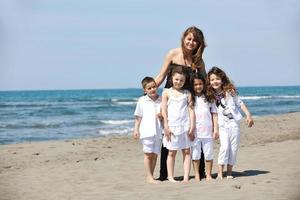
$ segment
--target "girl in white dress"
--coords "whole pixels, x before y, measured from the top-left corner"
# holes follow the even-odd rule
[[[184,177],[183,181],[188,183],[189,179],[190,165],[191,157],[190,153],[191,141],[194,140],[195,116],[193,109],[192,98],[191,93],[187,90],[182,89],[185,83],[186,79],[183,69],[178,67],[179,68],[174,68],[171,75],[172,79],[172,87],[168,89],[165,89],[162,95],[162,113],[164,121],[164,145],[169,151],[167,161],[168,180],[172,182],[177,182],[174,178],[174,171],[175,159],[177,150],[182,150],[183,158],[184,173]]]

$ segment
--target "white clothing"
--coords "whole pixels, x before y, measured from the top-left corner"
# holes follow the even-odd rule
[[[201,157],[201,146],[203,151],[205,160],[213,160],[213,139],[211,138],[195,138],[195,139],[192,146],[191,151],[192,149],[192,160],[199,160]]]
[[[162,136],[162,128],[161,123],[157,116],[158,113],[160,113],[161,98],[159,97],[154,101],[147,95],[146,95],[139,98],[134,114],[136,116],[142,117],[141,122],[139,129],[141,139],[157,135],[160,139]]]
[[[143,146],[143,152],[146,153],[152,153],[159,154],[160,152],[162,141],[160,137],[156,135],[155,136],[143,138],[140,140]]]
[[[217,113],[217,109],[215,105],[215,103],[209,103],[205,98],[203,94],[202,96],[198,97],[199,96],[195,96],[195,105],[194,109],[196,118],[196,137],[201,138],[212,138],[213,123],[212,122],[212,113]]]
[[[242,116],[239,110],[243,102],[237,95],[233,97],[230,93],[226,93],[226,98],[222,98],[221,100],[221,104],[217,106],[218,116],[218,122],[219,126],[225,126],[227,122],[228,122],[232,120],[236,121],[238,123],[242,118]]]
[[[233,96],[227,92],[226,99],[224,98],[221,99],[221,104],[217,106],[218,114],[219,132],[220,144],[220,148],[218,158],[218,165],[226,165],[228,164],[233,165],[236,163],[236,158],[239,144],[240,140],[240,134],[239,123],[242,118],[242,116],[239,109],[243,103],[241,99],[237,95]]]
[[[183,90],[183,94],[182,95],[178,97],[174,96],[172,87],[171,89],[167,89],[168,95],[169,96],[167,104],[168,124],[170,130],[173,134],[171,136],[171,141],[167,141],[165,137],[164,136],[163,143],[164,145],[167,149],[172,150],[178,150],[183,149],[190,148],[191,144],[191,140],[189,138],[187,134],[188,134],[190,124],[189,123],[188,101],[188,95],[189,91],[185,90]]]
[[[167,141],[166,137],[164,135],[163,139],[163,143],[164,147],[165,147],[169,150],[179,150],[186,149],[191,147],[192,143],[188,136],[188,132],[185,132],[179,135],[171,135],[171,141]]]
[[[168,92],[169,96],[167,104],[168,124],[169,127],[171,131],[174,135],[179,135],[189,130],[189,122],[188,101],[188,92],[187,90],[183,90],[183,95],[177,97],[173,95],[173,89],[171,88],[166,90],[168,90]]]
[[[241,104],[244,102],[238,97],[240,96],[233,96],[229,94],[227,94],[226,99],[226,103],[228,106],[230,113],[232,113],[233,117],[236,121],[240,121],[242,118],[242,113],[241,115],[239,108],[240,110]]]
[[[236,164],[236,160],[238,148],[240,140],[240,134],[239,125],[234,121],[230,121],[226,127],[221,127],[219,128],[220,148],[218,158],[218,164],[221,165],[228,165],[226,164],[234,165]]]

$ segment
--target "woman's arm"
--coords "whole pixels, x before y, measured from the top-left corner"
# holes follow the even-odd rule
[[[163,64],[159,73],[155,78],[155,81],[157,85],[157,87],[159,87],[165,79],[167,75],[168,71],[168,68],[173,59],[177,52],[176,52],[177,50],[175,49],[173,49],[169,51],[166,56],[163,62]]]

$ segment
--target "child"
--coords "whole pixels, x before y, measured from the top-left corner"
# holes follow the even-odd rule
[[[201,147],[202,147],[206,164],[207,169],[206,176],[206,180],[212,180],[211,174],[213,162],[213,139],[218,139],[218,133],[217,112],[216,108],[215,103],[211,103],[207,101],[206,92],[206,81],[204,77],[199,73],[195,73],[193,80],[193,91],[194,105],[194,109],[196,120],[196,128],[195,132],[196,134],[196,138],[192,146],[192,156],[193,164],[195,175],[195,180],[200,181],[199,167],[201,154]]]
[[[248,127],[252,127],[254,123],[251,114],[245,104],[241,100],[238,96],[237,91],[235,87],[229,79],[224,71],[217,67],[213,67],[208,73],[209,86],[208,87],[208,97],[215,100],[216,102],[218,114],[219,133],[220,141],[220,149],[218,159],[219,168],[218,173],[218,179],[223,179],[223,174],[224,166],[227,165],[227,179],[233,179],[232,170],[233,166],[236,162],[237,151],[240,139],[239,123],[242,118],[239,108],[243,111],[246,116],[246,120]]]
[[[157,156],[160,152],[161,141],[162,135],[162,130],[159,118],[158,117],[160,110],[161,99],[157,93],[157,87],[154,79],[150,77],[145,77],[142,81],[142,85],[144,90],[145,96],[140,97],[137,104],[135,112],[135,120],[134,131],[133,135],[135,139],[140,138],[142,145],[143,143],[144,161],[144,165],[146,172],[146,176],[147,182],[152,183],[159,183],[154,179],[153,175],[156,163]]]
[[[192,100],[191,93],[187,90],[183,90],[182,88],[185,83],[186,78],[183,69],[179,67],[173,69],[171,76],[172,83],[172,87],[163,91],[162,98],[162,114],[164,122],[164,146],[169,150],[168,154],[167,163],[168,180],[172,182],[179,182],[174,179],[174,171],[175,157],[178,150],[182,150],[184,167],[184,177],[183,182],[189,182],[190,160],[190,152],[191,140],[193,140],[194,123],[195,117],[194,112],[192,106]]]

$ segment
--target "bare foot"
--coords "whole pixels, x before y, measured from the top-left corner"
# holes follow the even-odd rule
[[[195,177],[195,182],[200,182],[200,178],[199,177]]]
[[[189,183],[189,180],[187,179],[185,179],[180,182],[182,183]]]
[[[173,183],[178,183],[180,181],[175,180],[173,177],[169,177],[168,180]]]
[[[206,181],[209,181],[213,180],[211,176],[206,176]]]
[[[160,181],[158,181],[152,178],[153,179],[149,178],[151,179],[147,179],[147,182],[153,184],[160,184]]]
[[[231,175],[228,175],[227,178],[228,179],[232,179],[235,178]]]
[[[215,179],[219,180],[223,180],[223,175],[218,174],[217,178]]]

